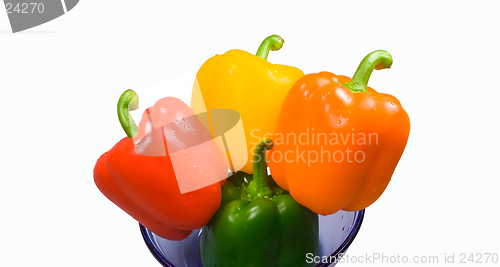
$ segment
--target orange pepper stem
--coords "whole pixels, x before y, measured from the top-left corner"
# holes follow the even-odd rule
[[[273,192],[271,188],[268,183],[267,176],[266,151],[266,149],[272,149],[273,143],[271,139],[267,138],[263,138],[257,145],[255,149],[253,160],[253,178],[247,188],[246,193],[251,196],[251,199],[262,198],[270,198],[273,196]]]
[[[374,69],[380,70],[381,69],[390,68],[393,62],[392,57],[387,51],[381,50],[377,50],[367,55],[363,60],[362,60],[357,69],[352,79],[348,83],[344,84],[349,89],[354,92],[367,92],[367,87],[368,81]]]
[[[264,40],[258,49],[256,56],[265,59],[266,61],[270,51],[271,50],[272,51],[276,51],[280,49],[283,45],[284,41],[280,36],[276,35],[271,35]]]
[[[132,90],[128,89],[121,95],[117,105],[117,111],[119,120],[122,127],[125,132],[129,138],[133,138],[137,133],[138,129],[136,124],[131,116],[129,111],[134,110],[138,108],[138,97],[136,93]]]

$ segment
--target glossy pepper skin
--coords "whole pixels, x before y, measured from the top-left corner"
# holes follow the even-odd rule
[[[252,151],[258,141],[265,137],[272,138],[282,102],[291,87],[305,73],[294,67],[269,63],[266,59],[270,50],[279,50],[284,42],[282,38],[276,35],[272,35],[265,39],[259,48],[256,56],[241,50],[231,50],[221,55],[217,55],[207,60],[198,71],[196,78],[207,112],[211,109],[230,109],[239,112],[246,137],[247,157],[241,171],[251,174],[253,172],[252,161],[253,155]],[[198,113],[204,112],[203,108],[198,110],[195,104],[201,101],[196,100],[197,94],[193,91],[192,109]]]
[[[255,150],[253,175],[241,172],[237,172],[228,179],[222,189],[222,199],[221,206],[212,219],[202,230],[201,239],[201,255],[203,266],[208,267],[232,267],[236,266],[257,267],[290,267],[313,266],[316,264],[307,264],[304,256],[308,253],[319,254],[318,230],[319,232],[318,216],[295,201],[291,196],[276,185],[270,176],[267,176],[267,169],[265,161],[265,149],[272,149],[272,141],[265,137],[257,146]]]
[[[220,185],[219,183],[185,194],[180,193],[172,163],[168,154],[164,156],[148,156],[138,153],[133,138],[138,132],[143,133],[146,126],[142,121],[139,129],[129,115],[129,105],[133,110],[137,103],[137,95],[132,90],[128,90],[122,94],[118,106],[118,112],[121,123],[128,136],[119,141],[111,150],[103,154],[98,160],[94,169],[94,181],[98,188],[106,197],[148,229],[161,237],[172,240],[181,240],[185,238],[195,229],[199,229],[207,223],[220,205],[221,197]],[[189,107],[176,98],[163,99],[170,105],[184,106],[184,112],[175,111],[169,115],[179,118],[190,116]],[[168,111],[169,107],[160,107],[156,105],[146,110],[152,112],[156,109],[163,109]],[[154,143],[150,134],[143,137]]]
[[[388,184],[406,145],[410,129],[409,117],[397,99],[391,95],[380,93],[366,86],[373,69],[389,68],[392,64],[392,56],[384,50],[377,50],[365,57],[359,66],[351,81],[348,77],[325,72],[306,75],[296,82],[285,99],[279,117],[275,135],[275,147],[269,164],[272,175],[278,185],[288,192],[301,204],[319,214],[326,215],[332,214],[340,210],[355,211],[366,208],[378,199],[384,191]],[[295,141],[290,136],[300,137],[302,133],[302,139]],[[280,141],[277,136],[283,137]],[[302,153],[302,157],[296,157]]]

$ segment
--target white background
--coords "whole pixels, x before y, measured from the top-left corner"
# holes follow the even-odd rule
[[[412,127],[407,147],[384,195],[368,209],[361,230],[347,254],[354,256],[376,253],[392,256],[438,256],[442,266],[444,255],[454,254],[457,263],[460,253],[500,253],[499,180],[500,121],[498,108],[500,64],[500,21],[498,1],[362,1],[310,1],[273,3],[250,1],[245,4],[213,1],[186,3],[155,0],[129,1],[87,1],[83,0],[65,16],[27,31],[12,35],[6,13],[0,13],[0,101],[2,153],[0,195],[0,266],[159,266],[144,244],[136,222],[106,199],[94,185],[92,171],[97,158],[125,136],[116,117],[116,103],[119,95],[128,87],[140,91],[175,77],[190,77],[186,86],[165,84],[165,95],[189,94],[196,70],[211,56],[236,48],[254,53],[263,39],[271,34],[280,34],[286,41],[283,50],[269,54],[269,62],[297,66],[306,73],[325,71],[352,76],[360,60],[372,50],[385,49],[393,55],[394,63],[392,69],[374,72],[369,85],[379,91],[395,95],[409,114]],[[371,264],[343,264],[342,266],[365,266]],[[386,266],[380,262],[370,266]],[[153,103],[140,102],[142,107]]]

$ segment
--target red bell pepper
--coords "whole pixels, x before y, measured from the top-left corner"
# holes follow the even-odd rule
[[[228,167],[223,154],[211,140],[211,135],[190,108],[180,100],[172,97],[164,98],[145,111],[138,129],[128,111],[136,108],[138,98],[134,91],[128,90],[122,94],[118,106],[118,113],[121,124],[128,136],[117,143],[114,147],[99,158],[94,169],[94,180],[100,191],[110,200],[151,231],[164,238],[172,240],[183,240],[195,229],[203,227],[217,210],[221,201],[220,176],[227,173]],[[192,181],[196,190],[185,193],[181,191],[181,179],[175,176],[183,175],[191,177],[193,172],[200,173]],[[182,165],[182,159],[190,165],[189,169]],[[179,174],[179,170],[189,170],[187,173]]]

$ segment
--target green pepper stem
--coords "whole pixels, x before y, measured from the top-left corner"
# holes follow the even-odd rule
[[[260,46],[255,56],[265,59],[266,61],[270,51],[270,50],[275,51],[280,50],[283,45],[284,41],[280,36],[276,35],[271,35],[264,40]]]
[[[253,160],[253,178],[247,188],[246,193],[250,195],[252,199],[259,198],[270,198],[273,196],[273,192],[271,188],[268,183],[267,176],[266,151],[266,149],[272,149],[273,145],[272,140],[268,138],[264,138],[259,142],[255,148]]]
[[[362,60],[357,69],[352,79],[348,83],[344,84],[349,89],[354,92],[367,92],[367,87],[368,81],[374,69],[380,70],[381,69],[390,68],[393,62],[392,57],[389,53],[383,50],[377,50],[367,55],[363,60]]]
[[[132,90],[128,89],[121,95],[117,105],[117,111],[119,120],[122,127],[125,132],[129,138],[133,138],[137,133],[138,128],[131,116],[129,111],[134,110],[138,108],[138,97],[136,93]]]

